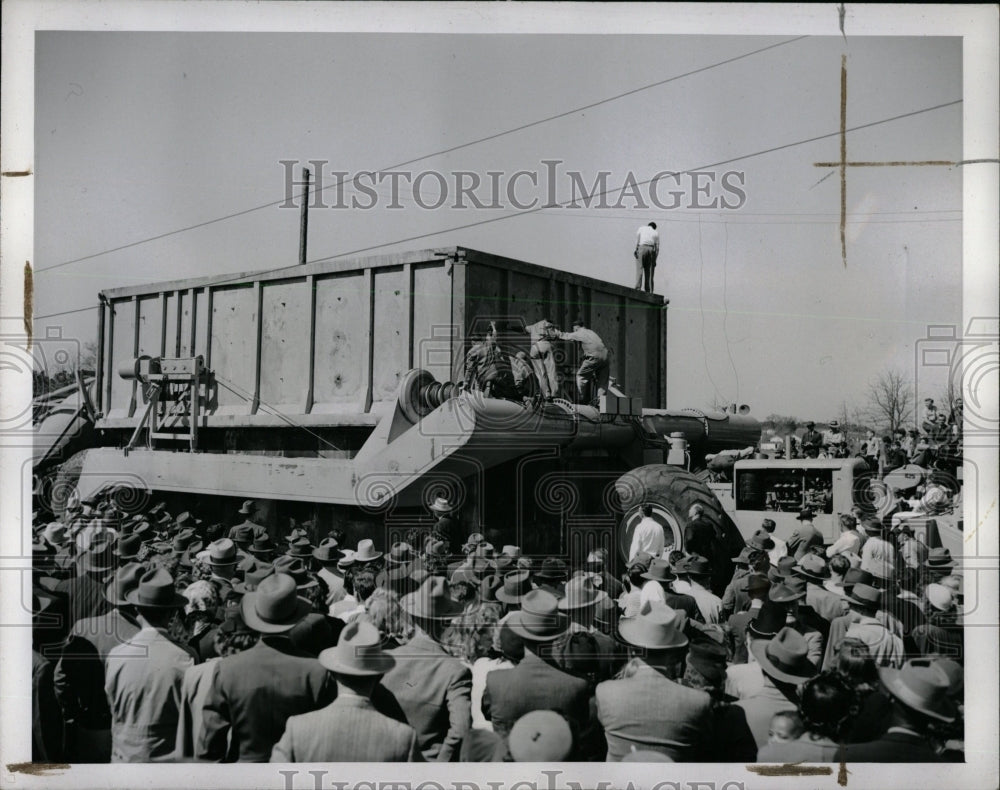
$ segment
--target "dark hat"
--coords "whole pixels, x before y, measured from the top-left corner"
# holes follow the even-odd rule
[[[414,553],[412,547],[407,542],[397,542],[392,544],[390,550],[386,556],[386,565],[394,564],[396,565],[411,562],[414,558]]]
[[[768,599],[763,601],[763,603],[755,618],[751,619],[747,626],[748,634],[759,639],[769,639],[774,637],[784,626],[786,622],[786,612],[783,606]]]
[[[363,539],[358,543],[358,547],[355,553],[354,558],[355,562],[364,563],[376,560],[383,556],[383,553],[375,550],[372,539]]]
[[[862,584],[869,585],[873,582],[873,577],[871,573],[865,570],[859,568],[851,567],[844,574],[843,584],[845,588],[852,587],[857,584]]]
[[[607,596],[596,603],[594,618],[594,624],[598,626],[610,629],[617,623],[620,612],[617,602],[610,596]]]
[[[772,550],[775,546],[774,540],[770,537],[770,533],[762,529],[758,529],[748,542],[750,547],[758,550],[767,551]]]
[[[232,581],[232,587],[237,593],[244,594],[255,591],[263,580],[275,573],[275,569],[273,565],[269,564],[262,564],[246,572],[242,582],[237,580]]]
[[[882,597],[882,591],[864,583],[856,583],[847,597],[849,602],[853,603],[867,609],[876,609],[881,605]]]
[[[726,647],[711,640],[699,640],[690,644],[687,656],[687,663],[700,674],[711,682],[717,685],[721,684],[726,677],[727,657]]]
[[[312,554],[315,559],[323,563],[329,563],[336,562],[344,556],[342,551],[338,547],[339,545],[335,538],[327,537],[313,550]]]
[[[925,568],[933,570],[948,570],[956,565],[948,548],[941,548],[929,549],[927,558],[923,564]]]
[[[542,564],[541,569],[535,573],[537,579],[548,581],[561,581],[566,579],[568,575],[567,567],[565,562],[558,558],[551,557],[545,559]]]
[[[796,560],[791,556],[786,556],[780,558],[776,566],[769,570],[768,576],[772,583],[779,583],[784,579],[792,575],[793,570],[796,564]]]
[[[953,703],[949,696],[950,685],[948,675],[936,662],[926,657],[907,660],[901,669],[879,668],[880,679],[889,694],[908,708],[939,721],[952,722],[956,717],[956,711]]]
[[[650,564],[648,569],[645,573],[641,574],[641,578],[659,582],[668,582],[676,580],[676,576],[672,571],[668,561],[660,558],[655,558]]]
[[[147,570],[141,563],[131,562],[119,568],[116,572],[112,580],[105,588],[104,595],[107,601],[116,606],[125,605],[129,602],[125,599],[126,594],[137,587],[141,578]]]
[[[140,536],[133,534],[119,540],[116,549],[115,554],[119,561],[123,560],[127,561],[136,559],[143,543]]]
[[[479,587],[479,594],[480,602],[485,603],[494,602],[498,600],[496,596],[498,590],[502,589],[504,582],[503,577],[499,575],[490,575],[483,578]]]
[[[251,554],[257,557],[271,557],[275,552],[275,547],[269,536],[265,534],[254,538],[252,543],[248,546],[247,551]]]
[[[800,600],[806,596],[806,591],[803,586],[794,586],[791,579],[783,584],[779,584],[770,588],[768,595],[769,600],[779,604],[789,603],[798,600]]]
[[[532,588],[530,580],[530,573],[524,569],[507,573],[503,578],[503,584],[496,592],[496,599],[504,603],[517,603],[521,602],[526,594],[531,592]]]
[[[281,573],[289,575],[295,579],[297,587],[301,590],[316,586],[319,582],[312,576],[300,557],[288,555],[284,555],[275,559],[273,565],[275,573]]]
[[[750,573],[747,577],[746,589],[748,593],[763,592],[767,592],[772,586],[770,581],[764,574],[756,573]]]
[[[686,562],[686,571],[689,575],[698,576],[706,576],[711,575],[712,569],[710,561],[705,557],[698,555],[691,555]]]
[[[146,572],[140,577],[137,586],[125,592],[125,602],[142,608],[172,609],[183,608],[187,603],[187,599],[176,592],[173,579],[169,572],[160,567]]]
[[[767,641],[759,640],[751,642],[750,649],[760,665],[763,672],[771,678],[788,683],[799,684],[817,674],[817,668],[807,657],[808,647],[804,638],[795,628],[783,627],[775,637]]]
[[[805,424],[807,428],[811,428],[815,427],[815,423],[812,421],[807,421]]]
[[[670,607],[662,601],[652,600],[644,603],[638,614],[632,617],[624,617],[619,620],[618,629],[622,639],[632,645],[653,650],[664,650],[682,648],[688,646],[688,640],[683,631],[686,621],[684,613]]]
[[[815,515],[813,509],[809,508],[803,508],[799,514],[796,518],[801,521],[804,520],[812,520]]]
[[[318,660],[326,669],[339,674],[355,676],[371,676],[382,675],[395,665],[395,659],[381,649],[382,637],[377,628],[366,621],[358,620],[346,625],[341,632],[336,646],[323,650],[319,655]]]
[[[640,566],[648,569],[653,559],[652,555],[644,551],[640,551],[627,563],[627,567],[630,569]]]
[[[232,540],[244,547],[250,544],[254,539],[254,527],[248,524],[243,524],[235,527],[232,531]]]
[[[412,617],[421,620],[449,620],[461,613],[463,608],[461,604],[451,599],[450,585],[447,579],[441,576],[428,576],[423,582],[418,589],[400,598],[400,604],[404,611]]]
[[[521,609],[512,613],[507,621],[507,625],[521,638],[533,642],[550,642],[560,637],[568,630],[569,620],[559,609],[557,597],[546,590],[536,589],[527,593],[521,600]]]
[[[558,608],[565,611],[591,607],[601,600],[607,597],[607,593],[596,588],[592,577],[584,575],[574,577],[567,582],[565,590],[565,596],[558,603]]]
[[[508,751],[515,762],[563,762],[569,758],[573,747],[573,735],[569,724],[561,714],[553,710],[535,710],[521,716],[514,724],[509,733],[508,740]]]
[[[802,556],[793,570],[794,573],[803,578],[820,584],[831,577],[830,571],[828,566],[824,559],[812,553],[808,553]]]
[[[245,500],[242,505],[238,512],[239,514],[246,515],[253,513],[256,509],[254,500]]]
[[[689,558],[687,555],[678,557],[675,561],[670,562],[670,570],[677,575],[686,575],[688,572],[688,562]]]
[[[248,627],[260,633],[283,633],[289,630],[310,612],[312,607],[309,601],[297,595],[298,589],[294,578],[284,573],[275,573],[263,579],[254,592],[247,593],[240,602],[241,612]]]
[[[290,544],[295,543],[295,542],[304,538],[308,539],[309,536],[307,530],[300,527],[294,527],[286,537],[286,542]]]
[[[861,525],[867,533],[878,533],[886,531],[891,528],[891,523],[888,525],[881,519],[873,517],[866,517],[862,519]]]
[[[288,557],[299,558],[311,558],[313,553],[313,546],[308,538],[303,537],[298,539],[291,543],[286,554]]]

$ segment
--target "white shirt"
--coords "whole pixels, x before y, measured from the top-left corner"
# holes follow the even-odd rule
[[[471,668],[471,728],[476,729],[493,730],[493,723],[486,719],[482,711],[482,700],[486,687],[487,676],[492,670],[513,668],[514,664],[506,659],[481,657],[474,662]]]
[[[783,557],[787,556],[788,552],[787,542],[771,533],[770,537],[774,544],[774,548],[768,552],[769,561],[772,565],[777,566],[779,560]]]
[[[658,249],[659,241],[659,235],[657,230],[647,225],[640,227],[637,233],[637,245],[648,245]]]
[[[687,594],[694,598],[706,624],[718,624],[721,610],[721,599],[700,585],[699,583],[692,580]]]
[[[644,517],[635,528],[628,558],[630,562],[639,552],[644,551],[654,557],[660,557],[665,547],[665,540],[663,530],[660,524],[651,517]]]
[[[640,595],[639,604],[640,608],[648,601],[654,601],[665,602],[665,596],[663,587],[658,581],[652,580],[648,580],[643,586]]]

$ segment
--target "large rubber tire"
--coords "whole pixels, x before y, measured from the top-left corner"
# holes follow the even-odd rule
[[[620,503],[625,514],[618,532],[617,544],[623,557],[627,558],[635,526],[641,518],[640,505],[647,503],[653,505],[655,519],[664,526],[668,545],[672,542],[674,548],[683,549],[683,532],[689,522],[688,511],[694,503],[702,504],[706,517],[722,529],[727,558],[737,556],[745,544],[738,529],[706,484],[697,476],[679,467],[662,464],[653,464],[636,468],[622,475],[615,484]]]

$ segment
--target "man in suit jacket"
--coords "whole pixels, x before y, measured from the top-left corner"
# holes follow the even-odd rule
[[[262,635],[257,644],[244,652],[221,659],[203,707],[203,728],[201,738],[195,749],[196,757],[203,760],[233,762],[268,762],[274,745],[282,736],[288,717],[318,709],[332,701],[336,692],[327,672],[317,659],[295,650],[286,635],[312,608],[308,601],[297,596],[296,581],[287,574],[277,573],[263,579],[255,591],[246,594],[241,601],[241,610],[246,626]]]
[[[714,732],[711,698],[706,692],[685,687],[676,680],[683,675],[685,654],[688,642],[681,629],[683,615],[657,600],[645,603],[637,616],[619,621],[619,633],[628,644],[645,649],[645,655],[635,658],[635,671],[625,679],[605,681],[596,687],[597,715],[604,728],[608,746],[607,761],[619,762],[633,750],[651,750],[665,755],[674,761],[693,761],[708,751]]]
[[[67,596],[69,607],[69,622],[74,623],[78,621],[104,614],[111,608],[104,596],[104,590],[115,565],[112,539],[103,534],[97,536],[80,558],[78,568],[78,575],[61,581],[56,587],[56,592]]]
[[[892,698],[893,705],[889,729],[881,737],[869,742],[848,745],[844,750],[843,758],[850,762],[906,762],[910,763],[939,762],[939,758],[926,736],[930,724],[948,724],[956,720],[956,710],[950,696],[950,681],[947,675],[936,662],[926,659],[913,659],[905,663],[901,669],[880,668],[879,673],[884,688]]]
[[[394,658],[381,650],[381,635],[375,627],[365,621],[355,621],[345,627],[336,646],[322,651],[318,660],[336,678],[337,698],[324,709],[288,718],[283,736],[272,751],[270,762],[395,762],[420,760],[417,733],[413,728],[380,713],[374,707],[371,697],[383,674],[395,665]]]
[[[400,603],[415,625],[416,633],[408,643],[387,652],[395,659],[395,666],[388,670],[382,680],[383,687],[393,696],[405,715],[407,723],[416,730],[420,750],[425,760],[445,762],[457,760],[461,742],[471,725],[471,672],[462,662],[450,655],[436,640],[454,617],[461,613],[461,605],[451,600],[449,583],[442,576],[428,576],[416,591],[403,597]]]
[[[193,655],[169,639],[166,627],[176,610],[183,608],[187,600],[176,593],[172,577],[165,569],[159,568],[143,574],[136,588],[126,593],[125,600],[138,608],[141,630],[130,640],[112,649],[107,661],[105,685],[111,716],[112,744],[111,763],[171,761],[174,757],[177,725],[179,718],[181,688],[184,671],[195,663]]]
[[[524,596],[520,610],[511,614],[506,624],[524,643],[524,658],[513,668],[489,672],[482,704],[484,715],[493,722],[494,732],[506,739],[515,722],[524,714],[534,710],[557,710],[575,724],[578,732],[586,730],[590,721],[590,687],[587,681],[562,671],[542,658],[542,650],[560,639],[569,629],[569,619],[559,611],[557,599],[548,590],[536,589]]]
[[[804,508],[796,518],[801,524],[792,534],[787,543],[789,555],[793,556],[796,561],[800,560],[813,546],[822,547],[824,543],[823,537],[813,523],[814,511],[809,508]]]

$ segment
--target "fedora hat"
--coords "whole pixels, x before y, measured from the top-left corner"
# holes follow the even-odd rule
[[[521,556],[521,550],[518,546],[507,544],[502,547],[501,554],[512,558],[515,560]]]
[[[719,685],[725,680],[727,663],[727,650],[723,645],[711,640],[700,640],[691,643],[687,656],[687,663],[700,674],[711,682]]]
[[[325,649],[319,653],[318,661],[327,669],[338,674],[356,676],[375,676],[384,674],[396,664],[394,658],[382,650],[382,637],[377,628],[362,619],[346,624],[341,632],[336,646]]]
[[[738,565],[748,565],[750,560],[750,553],[754,550],[751,546],[745,545],[741,550],[738,556],[731,558],[731,562]]]
[[[232,589],[241,594],[245,594],[256,590],[264,579],[274,574],[275,570],[274,566],[269,564],[263,564],[247,571],[242,581],[236,580],[232,581]]]
[[[297,596],[298,591],[295,579],[287,574],[275,572],[262,580],[255,591],[245,594],[240,603],[241,610],[244,621],[248,627],[260,633],[284,633],[291,629],[311,611],[311,603],[307,600]]]
[[[647,571],[641,575],[641,578],[653,581],[662,582],[668,582],[676,580],[676,576],[672,571],[668,561],[660,558],[655,558],[650,564]]]
[[[751,538],[748,543],[751,548],[764,551],[771,551],[775,546],[774,540],[770,537],[770,533],[763,529],[758,529]]]
[[[569,758],[573,747],[573,736],[569,723],[561,714],[553,710],[535,710],[521,716],[514,724],[509,733],[508,740],[508,748],[511,758],[517,762],[563,762]]]
[[[433,537],[429,537],[425,540],[423,556],[447,557],[447,544],[442,540]]]
[[[241,508],[238,511],[239,514],[244,515],[249,515],[253,513],[256,509],[255,502],[254,500],[245,500],[242,504]]]
[[[304,539],[302,538],[308,539],[308,532],[304,529],[300,527],[293,527],[286,537],[286,543],[292,544],[299,540]]]
[[[246,548],[253,542],[255,533],[253,526],[246,524],[235,526],[231,532],[231,539],[242,548]]]
[[[521,609],[512,613],[506,623],[512,631],[523,639],[533,642],[550,642],[565,634],[569,626],[569,621],[566,615],[559,611],[557,597],[547,590],[536,589],[527,593],[521,601]]]
[[[504,577],[502,585],[496,592],[496,599],[501,602],[510,604],[519,603],[523,600],[524,596],[532,590],[530,579],[530,573],[525,570],[518,570],[507,573]]]
[[[844,588],[851,587],[857,584],[862,584],[869,585],[873,582],[873,577],[871,573],[860,568],[852,567],[845,572],[843,582]]]
[[[831,574],[828,566],[824,559],[814,554],[808,553],[801,557],[797,564],[793,569],[793,573],[807,580],[821,584],[830,578]]]
[[[429,507],[429,509],[433,512],[441,514],[448,514],[453,512],[456,508],[444,497],[438,495]]]
[[[748,593],[763,592],[767,592],[772,586],[770,581],[765,575],[758,573],[750,573],[747,577],[746,589]]]
[[[839,421],[835,419],[833,420],[832,420],[828,423],[830,428],[835,428],[839,427]]]
[[[788,683],[799,684],[812,677],[817,673],[817,668],[807,657],[808,647],[803,636],[792,627],[783,627],[772,640],[751,641],[750,648],[765,674],[774,679]]]
[[[502,578],[505,574],[515,569],[516,566],[515,559],[507,555],[502,554],[494,556],[488,563],[488,566],[491,571]]]
[[[451,598],[449,581],[441,576],[428,576],[423,582],[418,589],[400,598],[400,604],[403,610],[412,617],[421,620],[449,620],[462,612],[463,606]]]
[[[139,578],[137,586],[125,592],[125,599],[127,603],[140,607],[162,609],[170,609],[183,608],[187,603],[187,599],[176,592],[173,579],[168,571],[161,567],[146,572]]]
[[[125,598],[126,593],[138,586],[140,579],[147,570],[141,563],[132,562],[118,568],[111,582],[105,587],[104,594],[105,599],[110,603],[117,606],[125,605],[129,602]]]
[[[952,589],[941,584],[936,583],[932,583],[927,585],[925,592],[928,602],[935,610],[945,612],[952,611],[955,607],[955,594]]]
[[[758,639],[772,639],[786,624],[786,610],[779,604],[767,599],[763,603],[756,616],[750,620],[747,626],[748,634]]]
[[[247,551],[255,557],[271,557],[275,552],[275,547],[269,536],[265,534],[254,537],[251,544],[247,547]]]
[[[925,568],[933,570],[939,569],[943,570],[953,568],[956,564],[948,548],[941,547],[929,550],[928,555],[923,564]]]
[[[343,551],[339,549],[337,540],[331,537],[328,537],[323,539],[319,545],[313,550],[312,555],[318,561],[324,563],[330,563],[339,561],[344,556]]]
[[[568,570],[565,562],[559,558],[551,557],[544,560],[540,569],[534,574],[537,579],[548,581],[561,581],[566,579],[568,575]]]
[[[82,558],[82,567],[85,571],[99,573],[111,570],[115,566],[114,547],[114,542],[109,534],[99,534],[94,537]]]
[[[191,513],[186,511],[178,515],[174,521],[177,526],[180,527],[193,523],[194,519]]]
[[[680,556],[675,560],[670,562],[670,569],[674,574],[681,575],[685,575],[689,572],[687,567],[689,558],[688,556]]]
[[[596,626],[610,630],[616,625],[620,612],[617,601],[610,596],[606,596],[597,602],[595,609],[594,622]]]
[[[392,544],[390,549],[386,556],[386,565],[398,565],[410,562],[414,559],[414,554],[413,549],[408,542],[397,542]]]
[[[355,552],[349,549],[343,549],[341,558],[337,562],[337,566],[338,570],[344,571],[353,566],[355,562],[354,558]]]
[[[199,539],[190,544],[179,557],[178,561],[179,565],[188,568],[193,567],[193,558],[204,550],[204,542]]]
[[[285,556],[297,558],[312,558],[313,546],[308,538],[303,537],[291,542]]]
[[[311,576],[308,569],[300,557],[290,555],[286,554],[275,559],[273,566],[275,572],[285,574],[291,576],[296,582],[298,589],[306,589],[317,585],[318,583],[315,577]]]
[[[198,559],[213,567],[224,567],[237,564],[245,555],[238,552],[235,544],[230,538],[221,538],[209,544],[207,548],[197,555]]]
[[[116,546],[115,555],[119,561],[129,561],[137,558],[142,545],[142,538],[133,534],[128,536],[121,538]]]
[[[498,590],[502,589],[504,581],[502,576],[498,575],[488,575],[481,580],[479,587],[479,598],[481,603],[486,603],[495,602],[498,600],[496,596]]]
[[[623,617],[619,620],[618,629],[621,638],[631,645],[653,650],[666,650],[686,647],[689,641],[683,632],[686,621],[684,614],[670,607],[662,601],[652,600],[644,603],[637,615],[630,617]]]
[[[812,520],[815,515],[813,509],[809,508],[803,508],[800,512],[796,519],[801,521],[808,520]]]
[[[486,542],[486,540],[483,534],[477,532],[471,534],[463,545],[462,548],[463,553],[468,553],[476,549],[477,547]]]
[[[803,599],[806,595],[806,591],[803,586],[793,586],[792,580],[788,580],[784,583],[778,584],[770,588],[768,595],[769,600],[779,604],[789,603],[794,601]]]
[[[565,590],[565,595],[558,603],[558,608],[565,611],[591,607],[607,596],[607,593],[595,587],[593,577],[581,575],[574,577],[567,582]]]
[[[712,569],[710,561],[705,557],[698,555],[691,555],[687,560],[685,564],[686,571],[689,575],[700,576],[706,576],[711,575]]]
[[[868,584],[858,582],[854,585],[850,593],[847,597],[848,601],[867,609],[876,609],[881,605],[882,597],[882,591]]]
[[[152,515],[154,516],[165,510],[167,504],[163,501],[159,501],[148,511],[148,515]]]
[[[879,668],[879,676],[889,694],[908,708],[939,721],[952,722],[957,717],[954,705],[949,696],[950,685],[948,675],[937,663],[927,658],[915,658],[905,662],[901,669]]]
[[[796,564],[796,560],[791,556],[786,556],[780,558],[776,566],[769,570],[768,576],[772,583],[779,583],[784,579],[792,575],[793,570]]]
[[[354,561],[361,563],[374,561],[382,557],[383,553],[375,550],[373,541],[370,539],[363,539],[358,544],[354,557]]]

